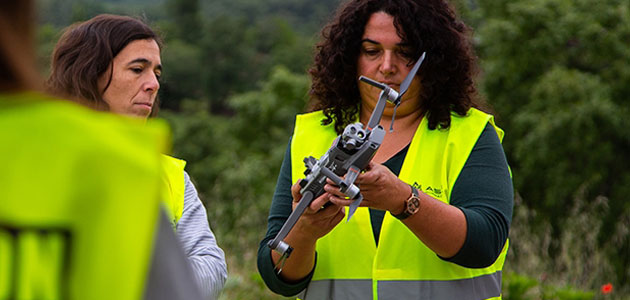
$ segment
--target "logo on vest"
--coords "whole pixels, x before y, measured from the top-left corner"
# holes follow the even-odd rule
[[[0,225],[0,299],[68,299],[68,290],[66,285],[69,281],[69,271],[71,244],[71,235],[68,230],[59,228],[21,228]]]
[[[437,198],[441,198],[443,195],[443,190],[441,186],[437,187],[433,186],[427,186],[423,188],[421,184],[418,184],[417,182],[413,182],[413,187],[425,193]]]

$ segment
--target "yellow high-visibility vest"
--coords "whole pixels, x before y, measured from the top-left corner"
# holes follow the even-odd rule
[[[501,299],[501,272],[507,251],[507,242],[495,263],[485,268],[466,268],[441,259],[418,239],[403,223],[387,213],[384,217],[377,248],[371,227],[369,209],[361,206],[349,222],[342,221],[328,234],[317,241],[317,262],[312,280],[299,298],[308,299]],[[426,118],[422,120],[411,142],[399,175],[401,180],[418,188],[436,199],[448,203],[453,186],[477,140],[488,122],[494,126],[500,139],[504,138],[503,131],[495,125],[492,116],[472,108],[464,118],[454,114],[451,118],[451,127],[447,130],[429,130]],[[304,166],[303,159],[307,156],[321,157],[329,148],[337,135],[332,124],[322,127],[323,112],[319,111],[297,116],[291,147],[292,183],[303,177]]]
[[[36,93],[17,93],[13,94],[0,94],[0,234],[0,299],[142,299],[149,267],[160,203],[161,173],[160,154],[167,150],[167,127],[162,123],[143,124],[138,121],[88,110],[70,102],[51,99]]]
[[[181,217],[183,213],[185,190],[185,183],[184,170],[186,163],[184,160],[179,159],[166,155],[162,155],[162,165],[163,173],[162,177],[163,185],[163,197],[162,199],[170,219],[171,223],[174,228]]]

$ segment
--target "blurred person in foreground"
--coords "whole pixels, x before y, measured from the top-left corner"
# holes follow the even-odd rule
[[[458,19],[449,4],[442,0],[351,0],[343,4],[332,21],[324,27],[310,73],[312,77],[309,112],[297,116],[294,131],[283,162],[268,217],[268,230],[259,247],[258,269],[271,291],[287,296],[296,295],[302,299],[499,299],[501,295],[501,276],[508,245],[507,241],[513,206],[513,190],[510,172],[501,144],[503,131],[496,126],[492,115],[484,112],[473,82],[475,59],[471,46],[468,27]],[[403,80],[424,51],[426,57],[395,113],[394,132],[388,132],[366,171],[358,176],[356,182],[364,198],[350,222],[341,221],[347,213],[346,207],[351,203],[331,181],[324,187],[325,193],[313,201],[284,240],[295,249],[280,270],[281,256],[266,245],[274,238],[301,197],[298,181],[304,177],[303,159],[308,156],[321,157],[347,124],[359,121],[365,125],[373,111],[382,90],[357,80],[362,75],[384,83],[398,91]],[[387,104],[380,124],[387,129],[394,114],[394,105]]]
[[[51,91],[62,94],[74,99],[86,99],[88,105],[97,109],[145,120],[151,115],[156,115],[158,108],[157,94],[160,86],[159,79],[162,73],[161,56],[161,40],[150,27],[140,20],[130,17],[104,14],[70,26],[65,31],[55,47],[52,57],[51,73],[46,85]],[[198,283],[207,298],[217,298],[227,278],[227,270],[224,253],[218,245],[208,223],[206,211],[188,174],[184,171],[185,161],[164,155],[163,159],[166,191],[165,203],[171,214],[171,221],[188,257]]]
[[[160,213],[161,153],[167,149],[167,127],[160,123],[144,124],[88,110],[73,103],[39,93],[41,82],[34,65],[33,33],[34,25],[34,1],[0,1],[0,148],[0,299],[201,299],[190,268],[164,213]]]

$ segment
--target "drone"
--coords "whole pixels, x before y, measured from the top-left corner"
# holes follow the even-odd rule
[[[269,247],[282,255],[279,265],[278,274],[282,271],[282,266],[293,250],[284,240],[297,221],[312,201],[324,193],[324,187],[327,179],[333,181],[348,198],[354,200],[349,207],[348,222],[363,199],[359,188],[354,183],[360,173],[366,168],[380,146],[385,136],[385,129],[379,124],[387,102],[395,105],[391,123],[390,131],[393,131],[393,125],[396,111],[403,96],[409,87],[427,53],[423,52],[400,86],[400,93],[387,85],[360,75],[359,80],[382,90],[377,103],[366,126],[359,122],[347,125],[342,134],[335,139],[330,149],[318,160],[312,156],[304,158],[306,178],[300,181],[302,197],[274,239],[268,242]]]

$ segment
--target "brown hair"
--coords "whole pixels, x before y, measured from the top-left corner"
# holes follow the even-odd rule
[[[428,54],[418,73],[421,79],[422,93],[419,109],[426,112],[430,129],[450,127],[451,112],[464,116],[470,108],[483,106],[474,86],[473,78],[476,71],[476,61],[469,38],[469,28],[457,18],[453,10],[445,0],[352,0],[340,7],[334,19],[326,25],[322,31],[322,40],[317,46],[313,65],[309,71],[312,77],[312,85],[310,93],[309,111],[323,110],[326,117],[322,124],[334,123],[336,132],[341,133],[346,125],[353,121],[359,109],[360,97],[357,80],[357,64],[364,28],[371,15],[377,12],[384,12],[394,17],[394,24],[404,43],[409,45],[417,59],[424,50]]]
[[[66,29],[56,45],[52,55],[51,74],[46,83],[49,91],[80,101],[87,101],[89,106],[100,110],[109,110],[108,104],[102,99],[102,94],[110,84],[112,73],[105,87],[101,92],[98,87],[98,80],[112,65],[113,60],[131,41],[149,39],[155,40],[161,49],[162,45],[160,37],[147,24],[140,20],[132,17],[106,14],[102,14],[83,22],[73,24]],[[155,115],[158,105],[155,105],[151,115]]]
[[[40,80],[35,66],[34,51],[33,47],[34,9],[33,1],[29,0],[22,1],[0,1],[0,92],[33,89],[38,89]]]

